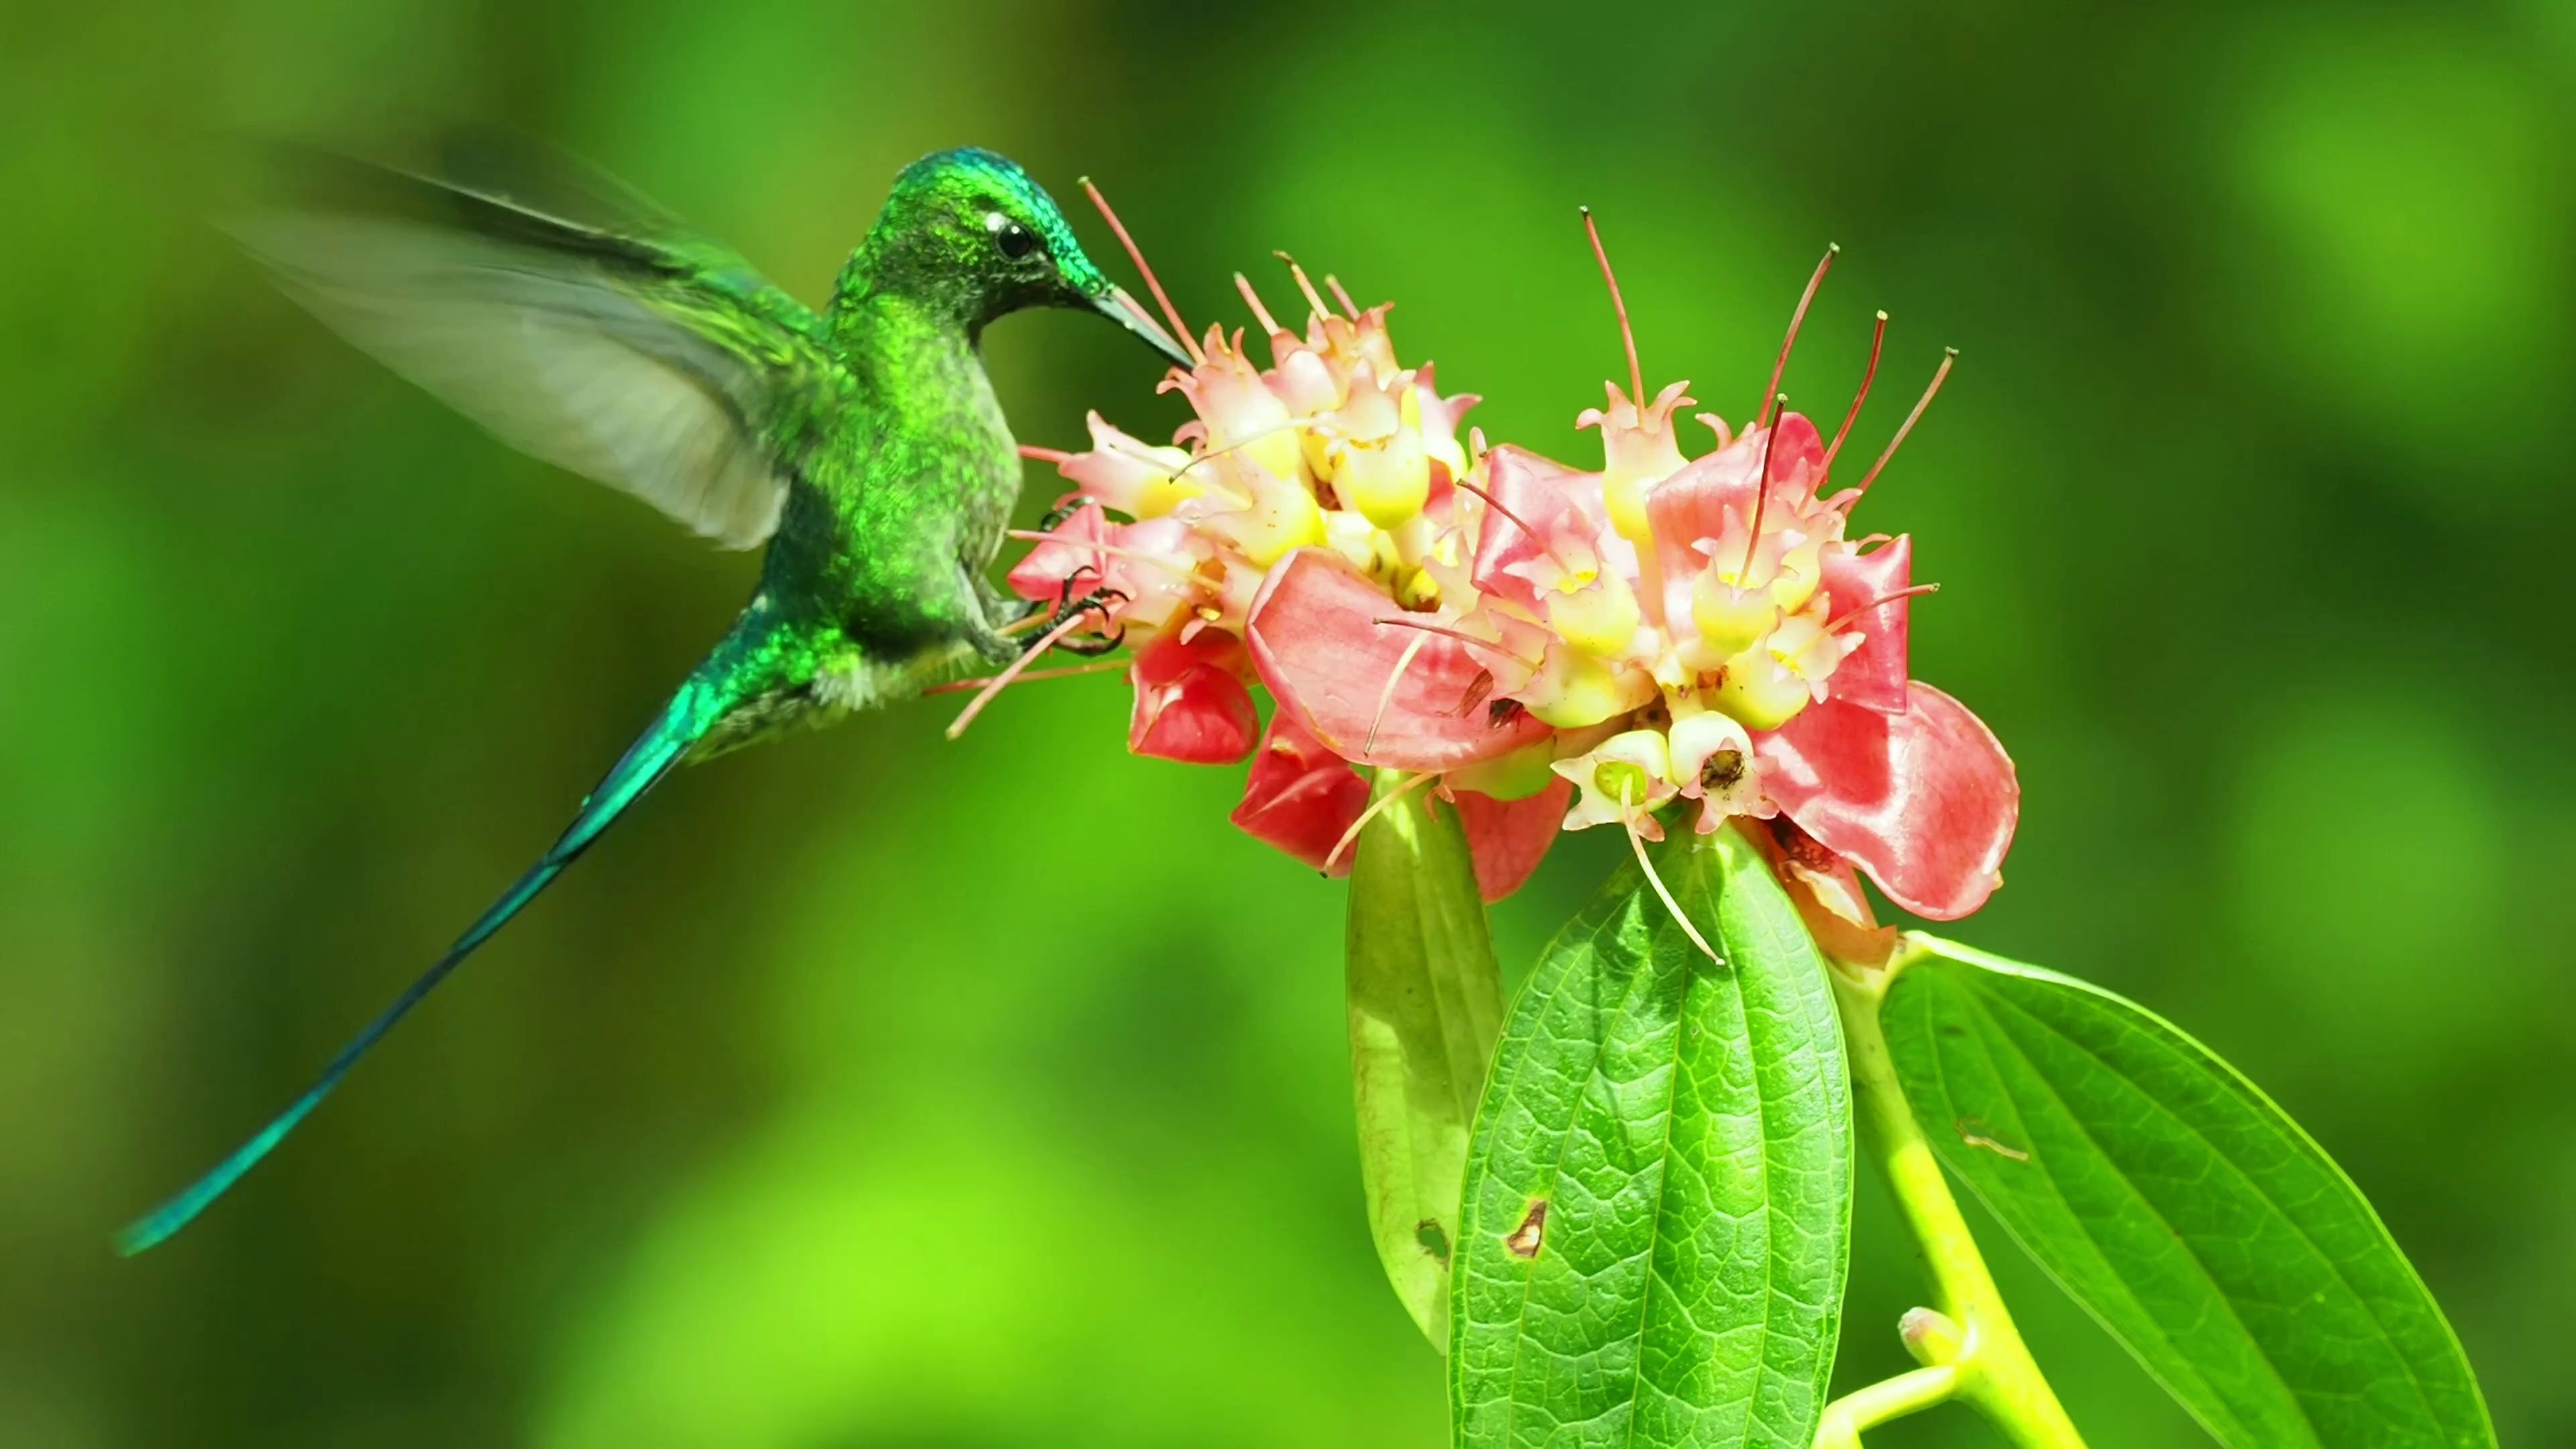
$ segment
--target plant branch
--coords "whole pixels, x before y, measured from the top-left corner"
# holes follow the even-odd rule
[[[1960,1369],[1954,1364],[1941,1364],[1914,1370],[1863,1388],[1827,1405],[1816,1437],[1816,1449],[1860,1449],[1860,1431],[1950,1400],[1956,1392]]]
[[[1883,969],[1830,968],[1851,1068],[1863,1143],[1879,1160],[1935,1289],[1936,1307],[1959,1329],[1954,1343],[1945,1332],[1908,1345],[1935,1360],[1927,1368],[1870,1386],[1828,1407],[1818,1441],[1819,1449],[1852,1449],[1862,1428],[1956,1397],[1977,1407],[2021,1449],[2081,1449],[2084,1442],[2035,1363],[2015,1326],[1933,1153],[1904,1097],[1877,1014],[1888,985],[1918,949],[1910,943]]]

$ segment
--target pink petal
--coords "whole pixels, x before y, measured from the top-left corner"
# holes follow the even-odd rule
[[[1135,690],[1129,744],[1133,753],[1195,764],[1224,764],[1240,760],[1252,750],[1259,728],[1258,716],[1240,673],[1244,651],[1231,635],[1212,630],[1199,633],[1186,643],[1170,637],[1151,642],[1133,661],[1129,674]]]
[[[1442,398],[1436,391],[1435,364],[1426,360],[1415,372],[1415,382],[1422,411],[1422,425],[1425,432],[1455,438],[1465,415],[1483,400],[1480,394],[1464,393]]]
[[[1824,442],[1812,420],[1805,415],[1792,411],[1784,414],[1776,424],[1779,436],[1772,446],[1769,474],[1775,500],[1787,496],[1804,503],[1821,480],[1823,470]]]
[[[1606,522],[1597,474],[1584,474],[1513,445],[1498,445],[1485,454],[1486,478],[1483,487],[1510,517],[1489,512],[1481,530],[1470,576],[1477,588],[1536,612],[1540,605],[1529,579],[1509,571],[1513,566],[1546,556],[1550,545],[1569,538],[1593,547]],[[1546,538],[1533,536],[1529,529],[1539,530]]]
[[[1095,409],[1085,419],[1092,441],[1092,447],[1061,462],[1059,472],[1083,492],[1130,516],[1140,512],[1139,504],[1147,492],[1185,466],[1185,460],[1173,458],[1171,449],[1157,449],[1108,423]]]
[[[1504,802],[1474,791],[1456,791],[1454,802],[1470,844],[1480,892],[1487,902],[1497,901],[1515,892],[1535,869],[1560,833],[1574,785],[1561,779],[1533,796]]]
[[[1866,611],[1842,627],[1862,629],[1866,637],[1860,648],[1842,659],[1828,678],[1832,697],[1885,715],[1900,715],[1907,709],[1907,666],[1910,599],[1897,598]],[[1901,536],[1865,555],[1837,545],[1827,549],[1820,568],[1829,619],[1839,619],[1855,609],[1910,586],[1911,536]]]
[[[1955,920],[1976,910],[2000,883],[1999,867],[2018,821],[2019,789],[2012,762],[1993,734],[1965,707],[1936,688],[1913,682],[1902,715],[1884,715],[1839,698],[1811,706],[1776,731],[1755,737],[1765,793],[1817,842],[1852,860],[1904,909],[1934,920]]]
[[[1690,462],[1646,494],[1646,508],[1663,580],[1665,617],[1677,621],[1690,620],[1693,582],[1709,561],[1699,542],[1718,538],[1726,532],[1725,519],[1730,510],[1740,522],[1750,520],[1754,501],[1754,478],[1759,455],[1739,441]]]
[[[1666,617],[1678,620],[1690,619],[1690,592],[1694,579],[1710,559],[1697,547],[1701,541],[1723,537],[1730,511],[1741,528],[1749,526],[1755,512],[1756,484],[1762,473],[1767,432],[1748,427],[1747,432],[1711,453],[1691,461],[1648,493],[1646,504],[1664,581]],[[1811,420],[1793,411],[1781,418],[1770,446],[1768,502],[1763,507],[1766,534],[1787,523],[1808,502],[1821,468],[1824,447]]]
[[[1364,778],[1302,728],[1290,710],[1277,710],[1248,775],[1244,796],[1229,818],[1243,831],[1318,869],[1366,808],[1370,789]],[[1352,861],[1347,851],[1331,873],[1347,875]]]
[[[1156,631],[1170,628],[1177,614],[1196,603],[1201,577],[1197,541],[1188,522],[1173,516],[1126,524],[1110,522],[1098,503],[1084,503],[1010,570],[1005,581],[1014,595],[1057,603],[1070,585],[1075,598],[1106,588],[1124,596],[1124,602],[1113,602],[1109,619],[1093,611],[1086,631],[1106,635],[1118,627]]]
[[[1017,596],[1028,600],[1056,600],[1066,579],[1087,564],[1099,570],[1106,558],[1095,549],[1082,547],[1082,543],[1108,543],[1112,528],[1098,503],[1084,503],[1053,531],[1054,537],[1033,547],[1006,575],[1006,586]]]
[[[1496,710],[1489,702],[1497,670],[1511,667],[1498,648],[1475,648],[1450,638],[1375,620],[1410,617],[1382,591],[1330,550],[1298,549],[1273,568],[1252,606],[1247,634],[1254,667],[1287,713],[1330,750],[1357,764],[1439,772],[1511,752],[1549,734],[1548,726],[1521,710]]]

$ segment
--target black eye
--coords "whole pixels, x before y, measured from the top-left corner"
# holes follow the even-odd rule
[[[1026,258],[1039,248],[1039,240],[1035,234],[997,210],[986,217],[986,226],[1000,252],[1007,258],[1015,261]]]

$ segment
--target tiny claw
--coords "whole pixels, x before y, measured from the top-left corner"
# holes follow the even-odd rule
[[[1069,635],[1057,639],[1052,647],[1080,656],[1093,656],[1111,652],[1123,644],[1125,633],[1124,624],[1116,624],[1111,605],[1131,602],[1131,596],[1116,588],[1100,587],[1078,597],[1074,595],[1074,587],[1087,576],[1100,577],[1097,566],[1086,564],[1077,568],[1059,584],[1058,601],[1050,616],[1050,626],[1061,625],[1084,613],[1098,611],[1104,626],[1116,625],[1112,632],[1096,638],[1077,641]]]
[[[1069,496],[1043,515],[1038,528],[1039,533],[1052,533],[1061,527],[1083,508],[1094,502],[1088,495],[1076,494]]]
[[[1104,576],[1097,565],[1087,563],[1077,567],[1059,582],[1057,602],[1050,622],[1060,622],[1072,612],[1071,605],[1074,587],[1086,577],[1100,578]]]

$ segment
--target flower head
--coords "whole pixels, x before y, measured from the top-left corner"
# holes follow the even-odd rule
[[[1088,627],[1126,638],[1137,697],[1129,744],[1140,752],[1205,763],[1256,756],[1237,823],[1311,864],[1332,870],[1368,802],[1356,764],[1430,775],[1467,820],[1488,895],[1517,886],[1556,830],[1607,824],[1659,839],[1659,811],[1706,833],[1733,817],[1774,822],[1786,870],[1832,910],[1862,914],[1853,866],[1911,911],[1947,920],[1974,909],[1994,887],[2018,809],[2011,761],[1964,706],[1906,675],[1913,546],[1907,537],[1853,536],[1848,518],[1879,467],[1853,488],[1831,489],[1832,468],[1859,401],[1831,442],[1772,390],[1739,430],[1703,412],[1716,446],[1694,459],[1683,450],[1674,415],[1692,401],[1679,381],[1648,398],[1616,280],[1586,214],[1628,352],[1630,383],[1576,421],[1601,432],[1602,464],[1588,471],[1457,431],[1474,397],[1441,395],[1429,366],[1401,366],[1382,305],[1362,310],[1328,277],[1338,308],[1290,261],[1290,277],[1307,306],[1301,330],[1282,325],[1247,278],[1235,278],[1269,352],[1266,368],[1249,356],[1245,332],[1206,331],[1198,364],[1166,381],[1196,413],[1167,446],[1146,444],[1092,415],[1088,450],[1048,455],[1077,490],[1071,512],[1010,575],[1014,591],[1044,601],[1100,586],[1114,591]],[[1277,701],[1256,751],[1252,682]]]

